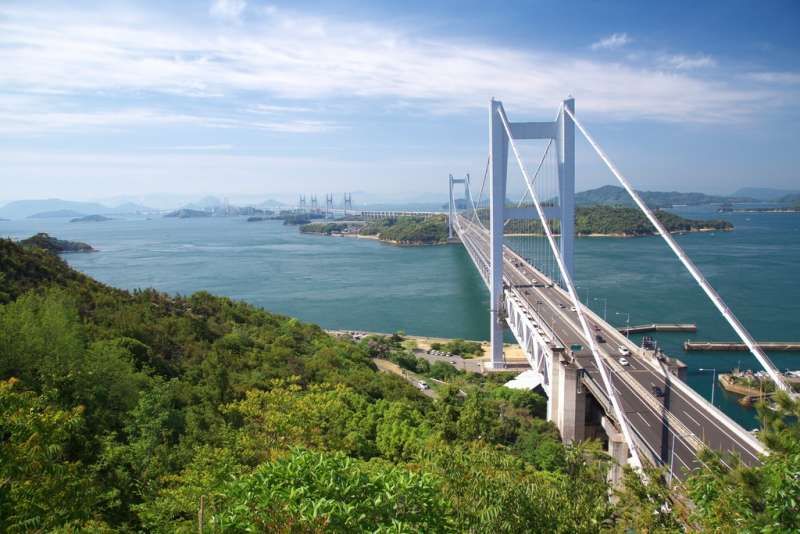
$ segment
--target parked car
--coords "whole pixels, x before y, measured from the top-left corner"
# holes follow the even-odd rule
[[[620,365],[624,366],[628,366],[629,365],[629,361],[626,358],[622,357],[621,356],[618,361]]]
[[[417,387],[421,390],[425,390],[429,389],[429,387],[427,383],[423,381],[419,381],[417,384]]]

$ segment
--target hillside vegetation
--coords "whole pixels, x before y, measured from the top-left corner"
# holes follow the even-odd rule
[[[403,348],[391,338],[369,338],[358,344],[333,338],[318,327],[201,291],[185,298],[147,290],[129,292],[110,288],[74,271],[50,252],[0,239],[0,532],[197,532],[201,502],[204,532],[565,532],[681,532],[684,524],[701,531],[787,532],[800,527],[796,506],[800,483],[792,474],[800,471],[800,435],[787,415],[800,413],[800,405],[787,401],[781,412],[764,411],[764,437],[775,451],[760,469],[742,469],[731,459],[705,458],[707,467],[684,486],[694,505],[663,507],[668,492],[655,471],[646,486],[631,475],[616,504],[609,503],[606,473],[609,459],[593,444],[562,446],[552,425],[535,416],[543,400],[534,393],[509,390],[477,375],[459,375],[460,381],[439,389],[439,400],[428,399],[397,376],[378,373],[371,358],[401,359]]]
[[[360,235],[373,235],[382,240],[403,244],[437,244],[447,242],[448,234],[447,216],[442,215],[432,217],[410,216],[390,217],[368,222],[360,231]]]

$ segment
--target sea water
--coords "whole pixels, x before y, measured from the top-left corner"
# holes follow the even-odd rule
[[[276,313],[290,315],[329,328],[391,332],[401,330],[411,334],[478,339],[488,338],[488,293],[462,245],[399,247],[365,239],[300,234],[296,226],[284,226],[280,221],[248,222],[243,218],[152,218],[70,223],[63,219],[34,219],[0,222],[0,235],[20,239],[42,231],[62,239],[85,241],[100,251],[90,254],[70,254],[63,256],[75,268],[109,285],[128,289],[148,287],[171,293],[187,294],[200,290],[247,301]],[[602,317],[606,298],[607,321],[623,327],[630,313],[630,323],[697,323],[698,333],[652,333],[667,353],[689,364],[688,383],[709,400],[713,386],[716,405],[749,429],[756,426],[755,412],[738,406],[736,396],[725,393],[713,380],[713,373],[702,368],[726,372],[736,367],[758,369],[758,364],[748,352],[682,352],[682,342],[688,338],[718,341],[735,340],[735,334],[660,238],[581,238],[576,241],[575,266],[580,298]],[[677,211],[683,216],[700,218],[723,217],[734,224],[735,231],[685,234],[676,238],[757,340],[800,341],[800,213],[714,213],[710,208],[685,208]],[[780,368],[800,369],[800,353],[776,353],[770,355]]]

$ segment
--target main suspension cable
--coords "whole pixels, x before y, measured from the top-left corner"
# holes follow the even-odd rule
[[[643,200],[592,137],[569,109],[564,108],[580,131],[599,156],[626,190],[633,200],[646,216],[715,306],[771,377],[778,388],[791,394],[791,389],[773,363],[726,304],[722,298],[705,278],[697,267]]]

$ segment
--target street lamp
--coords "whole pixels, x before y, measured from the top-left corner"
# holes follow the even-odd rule
[[[630,324],[630,313],[626,312],[615,312],[615,315],[626,315],[626,337],[629,338]]]
[[[709,371],[713,372],[712,377],[711,402],[713,406],[714,404],[714,396],[716,384],[716,368],[699,368],[698,371],[705,372]]]
[[[603,310],[603,317],[604,321],[606,320],[607,312],[607,298],[596,297],[592,299],[595,301],[602,300],[604,305]]]

